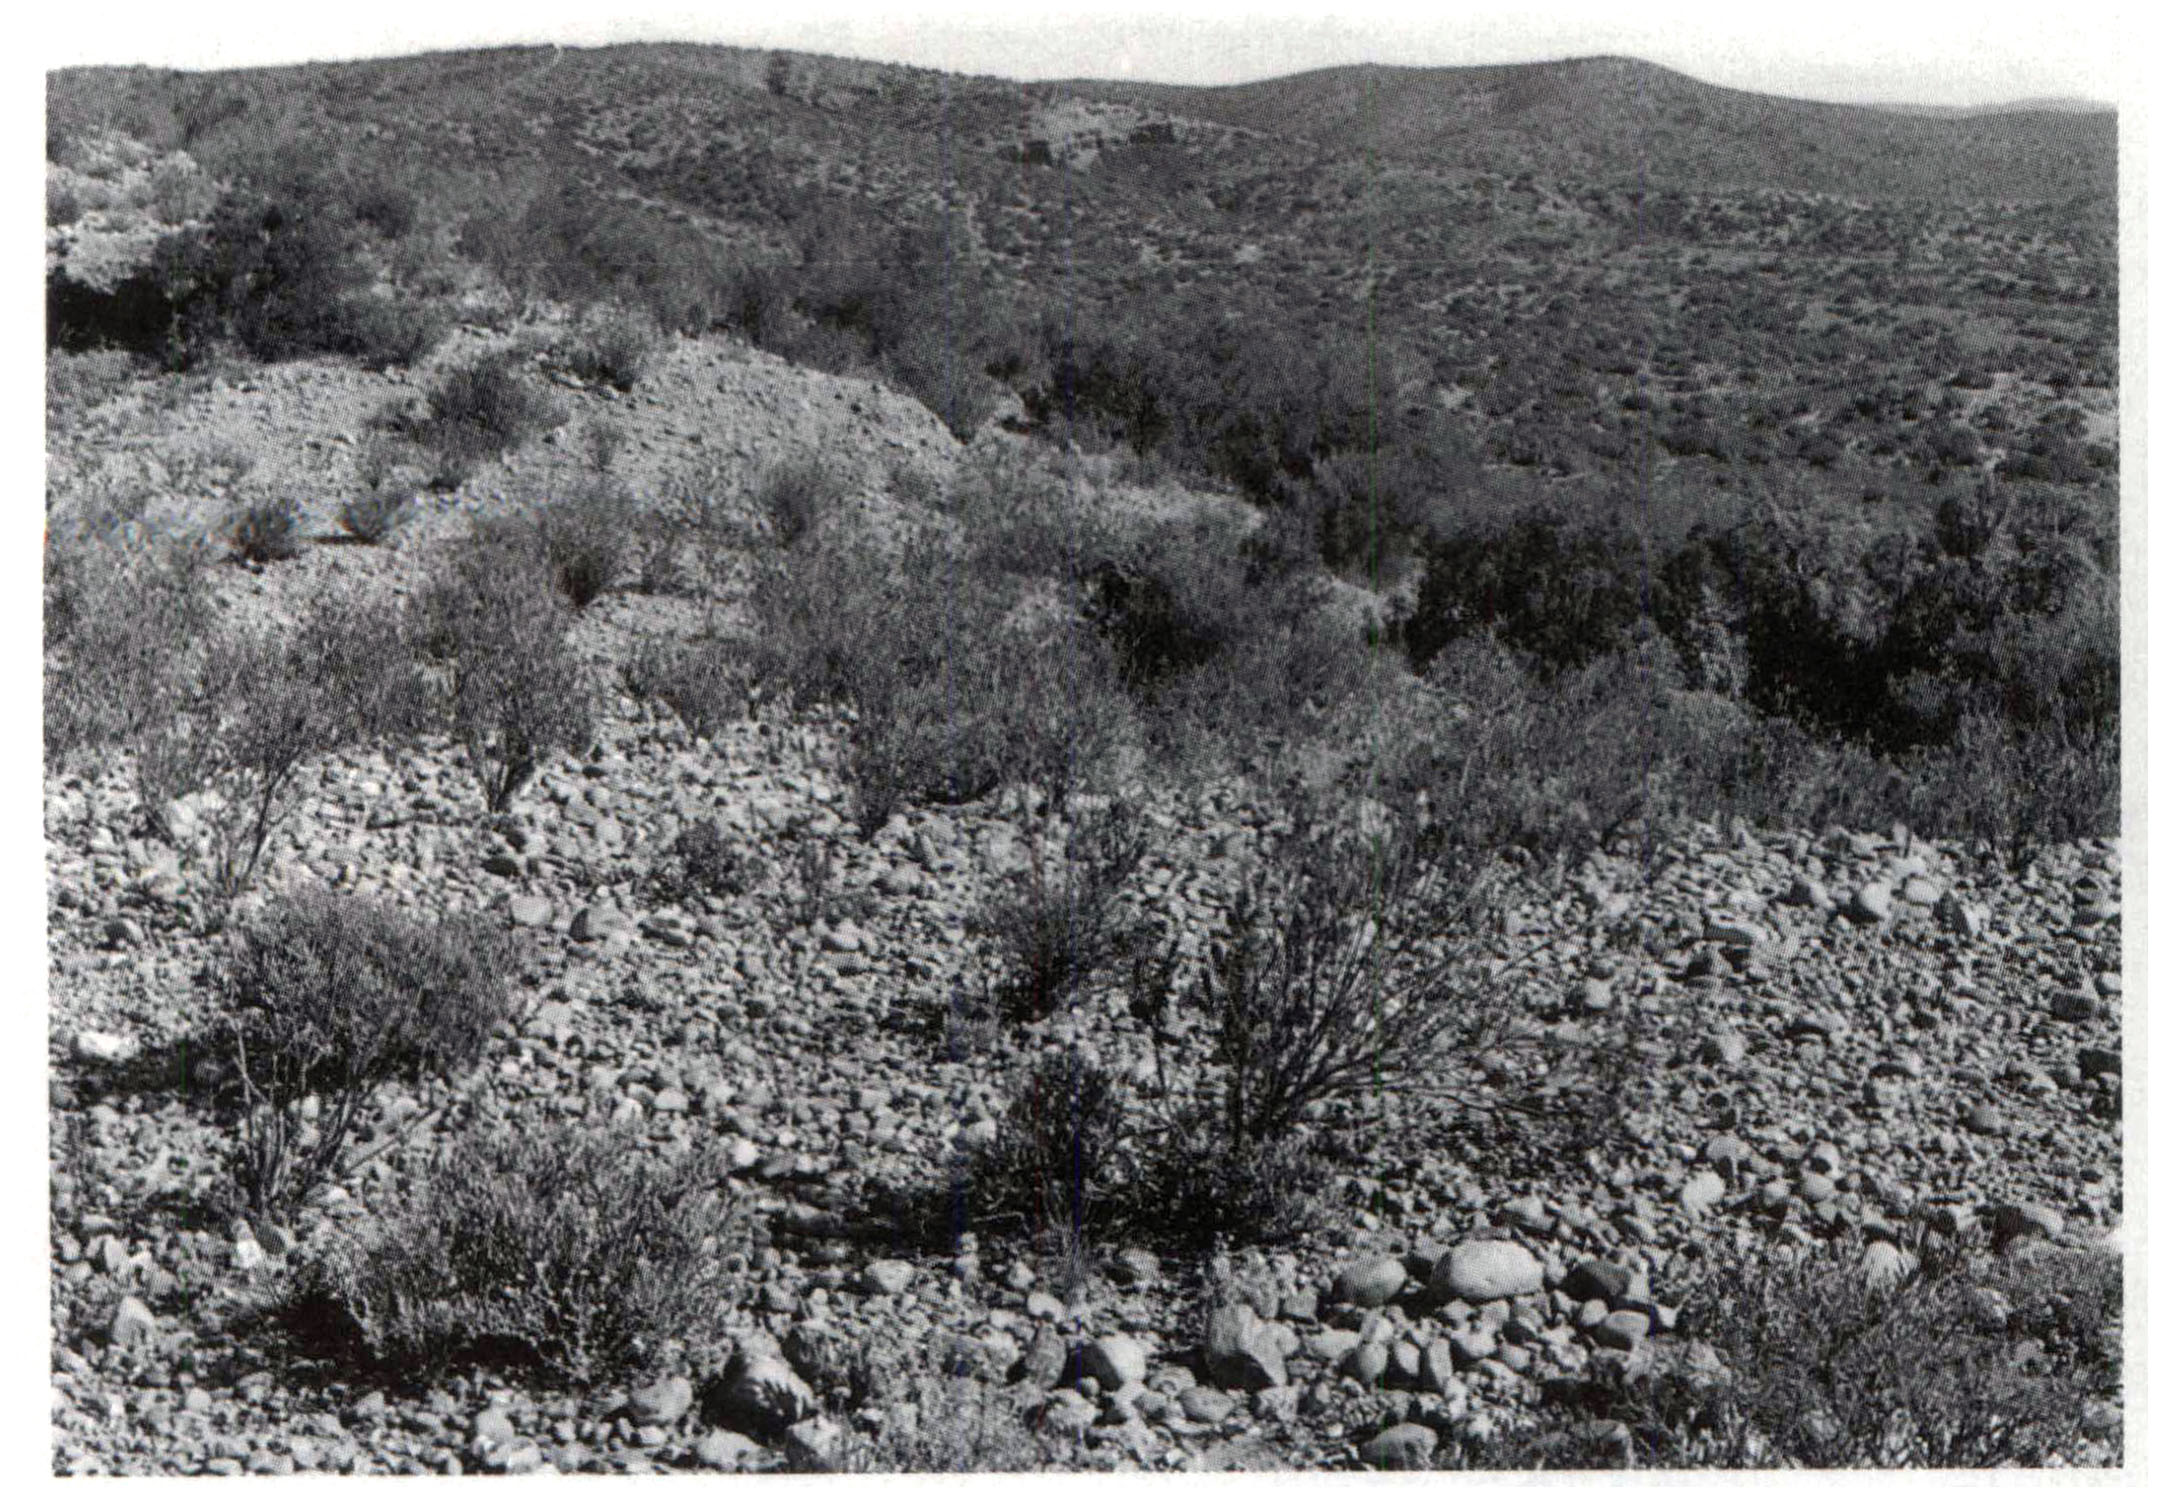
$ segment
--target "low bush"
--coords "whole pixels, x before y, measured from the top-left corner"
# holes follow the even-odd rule
[[[529,526],[501,523],[480,527],[456,549],[423,594],[419,607],[425,651],[447,670],[450,729],[465,751],[490,812],[501,812],[531,778],[547,753],[584,743],[591,735],[591,712],[580,669],[568,646],[569,615],[553,583],[548,558]]]
[[[533,439],[556,419],[556,409],[515,370],[516,357],[510,350],[496,350],[442,373],[428,391],[425,412],[410,423],[409,436],[438,454],[441,476],[466,474],[479,462],[495,459]]]
[[[1758,1260],[1712,1266],[1681,1296],[1687,1347],[1706,1351],[1628,1371],[1595,1371],[1567,1394],[1559,1415],[1481,1457],[1480,1466],[1636,1466],[1658,1468],[1994,1468],[2121,1462],[2120,1429],[2088,1436],[2087,1402],[2121,1399],[2121,1262],[2107,1254],[2048,1251],[1996,1261],[1934,1246],[1914,1258],[1899,1283],[1871,1285],[1845,1249],[1819,1250],[1798,1260]],[[1584,1414],[1606,1428],[1585,1444]]]
[[[308,759],[347,745],[408,737],[424,728],[428,707],[403,610],[347,591],[319,595],[292,629],[267,635],[224,630],[211,634],[178,679],[168,714],[146,727],[137,746],[137,781],[146,814],[163,822],[175,801],[198,791],[216,892],[229,899],[252,882],[271,839],[299,805],[299,770]],[[183,830],[167,824],[167,831],[179,839]]]
[[[1357,831],[1294,804],[1227,912],[1227,933],[1201,967],[1198,993],[1216,1028],[1216,1057],[1222,1071],[1221,1138],[1232,1159],[1263,1143],[1286,1141],[1326,1101],[1381,1088],[1407,1090],[1462,1105],[1474,1102],[1476,1070],[1465,1060],[1518,1043],[1500,980],[1490,968],[1492,874],[1478,859],[1438,846],[1437,835],[1401,814]]]
[[[638,699],[665,703],[693,735],[710,740],[722,726],[740,717],[748,706],[752,669],[740,642],[706,634],[687,641],[648,638],[640,642],[624,669],[625,686]]]
[[[574,608],[583,610],[616,584],[628,569],[637,521],[630,497],[620,486],[602,477],[574,481],[565,493],[535,509],[534,520],[558,587]]]
[[[263,498],[241,504],[225,520],[223,530],[225,541],[234,557],[256,566],[295,559],[302,550],[298,504],[292,500]]]
[[[1134,1169],[1132,1129],[1135,1108],[1118,1076],[1072,1052],[1060,1052],[1022,1077],[999,1121],[993,1144],[970,1163],[967,1184],[971,1221],[993,1230],[1014,1231],[1074,1253],[1116,1231],[1133,1207],[1128,1191]]]
[[[1131,718],[1105,654],[1085,631],[1065,633],[1053,643],[1015,614],[1021,591],[925,541],[897,566],[871,550],[835,542],[801,549],[760,579],[753,592],[752,670],[760,683],[790,692],[797,703],[844,704],[855,711],[847,768],[863,830],[873,833],[903,801],[966,802],[1008,783],[1041,786],[1055,803],[1099,773],[1131,731]]]
[[[411,514],[413,496],[399,491],[382,489],[369,489],[345,499],[340,505],[338,520],[341,530],[354,540],[366,545],[381,545]]]
[[[1001,991],[1002,1006],[1009,1018],[1030,1022],[1049,1015],[1103,966],[1125,954],[1135,934],[1134,922],[1117,904],[1119,892],[1139,866],[1146,850],[1141,823],[1133,808],[1121,803],[1076,817],[1066,840],[1062,873],[1052,875],[1040,854],[1025,887],[996,895],[974,924],[986,936],[1006,978]]]
[[[819,457],[809,456],[784,459],[763,472],[751,492],[754,506],[766,519],[771,535],[782,548],[791,548],[810,534],[843,496],[844,486],[840,476]]]
[[[683,829],[671,842],[657,862],[649,881],[657,899],[678,904],[697,898],[744,896],[758,881],[763,870],[756,855],[715,820],[705,818]]]
[[[1017,1411],[1012,1392],[973,1378],[920,1371],[905,1380],[881,1405],[886,1417],[872,1437],[853,1436],[842,1446],[832,1470],[845,1473],[1040,1473],[1051,1462],[1051,1451]]]
[[[501,940],[472,925],[430,927],[350,897],[315,891],[279,900],[245,934],[223,979],[229,1049],[244,1108],[233,1166],[239,1193],[253,1212],[280,1212],[339,1175],[352,1126],[380,1083],[452,1074],[476,1061],[491,1028],[511,1011]],[[305,1109],[311,1097],[322,1103],[311,1123]]]
[[[537,1376],[546,1383],[581,1388],[709,1358],[748,1246],[748,1220],[724,1186],[726,1165],[710,1148],[657,1157],[634,1132],[563,1124],[543,1131],[501,1129],[458,1141],[411,1199],[393,1208],[377,1229],[343,1245],[308,1270],[288,1305],[288,1316],[316,1334],[351,1346],[373,1370],[405,1379],[476,1367]]]
[[[82,752],[137,745],[178,709],[194,644],[207,637],[217,616],[205,575],[205,551],[164,537],[143,525],[108,516],[55,523],[46,540],[44,578],[44,744],[49,763],[56,769]]]
[[[574,375],[587,382],[607,385],[626,393],[635,387],[660,343],[660,333],[648,316],[626,308],[611,306],[590,310],[580,319],[563,352],[564,362]]]

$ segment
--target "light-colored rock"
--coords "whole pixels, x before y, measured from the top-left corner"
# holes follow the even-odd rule
[[[1093,1377],[1106,1394],[1141,1387],[1148,1367],[1145,1348],[1135,1338],[1119,1334],[1090,1340],[1082,1346],[1079,1358],[1079,1373],[1082,1378]]]
[[[1440,1435],[1431,1427],[1413,1422],[1403,1422],[1387,1428],[1363,1444],[1359,1450],[1360,1460],[1369,1467],[1384,1470],[1420,1469],[1429,1466],[1437,1450]]]
[[[1243,1302],[1217,1308],[1208,1321],[1205,1354],[1209,1376],[1217,1386],[1227,1389],[1267,1390],[1288,1382],[1282,1353],[1271,1327]]]
[[[1367,1308],[1383,1306],[1396,1295],[1407,1281],[1409,1273],[1401,1261],[1391,1256],[1377,1256],[1364,1259],[1345,1267],[1334,1277],[1330,1299]]]
[[[1512,1241],[1492,1239],[1467,1241],[1450,1249],[1438,1272],[1447,1296],[1476,1304],[1534,1292],[1543,1288],[1544,1272],[1541,1260],[1532,1251]]]

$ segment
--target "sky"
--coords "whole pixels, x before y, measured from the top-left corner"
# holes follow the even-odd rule
[[[39,8],[40,67],[96,63],[215,68],[542,41],[581,46],[633,40],[694,40],[835,54],[1016,78],[1098,77],[1188,83],[1232,83],[1355,61],[1451,66],[1613,53],[1641,57],[1729,87],[1840,101],[1969,104],[2074,96],[2118,104],[2143,49],[2124,44],[2125,7],[2089,0],[1970,0],[1956,5],[1837,1],[1763,7],[1689,0],[1562,0],[1410,4],[1381,0],[1292,5],[1280,0],[1161,0],[1145,7],[1108,0],[1026,7],[913,0],[791,0],[780,16],[729,6],[566,0],[474,5],[395,0],[363,6],[128,3]]]

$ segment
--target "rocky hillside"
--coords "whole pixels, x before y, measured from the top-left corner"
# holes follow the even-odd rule
[[[1119,983],[1025,1023],[968,1029],[953,1018],[1000,976],[980,916],[1039,876],[1070,821],[1018,786],[948,805],[908,804],[865,837],[852,814],[849,714],[774,702],[703,733],[621,685],[641,643],[747,617],[739,581],[701,601],[614,588],[576,616],[571,643],[595,687],[596,725],[492,816],[447,736],[312,758],[252,890],[226,909],[207,883],[204,806],[145,807],[125,752],[47,769],[53,1464],[56,1473],[431,1473],[962,1466],[1209,1470],[1426,1465],[1603,1418],[1594,1392],[1654,1372],[1693,1391],[1735,1388],[1699,1291],[1711,1266],[1783,1267],[1838,1317],[1917,1277],[1930,1245],[1967,1245],[1977,1276],[2036,1285],[2121,1245],[2121,854],[2112,840],[2053,848],[2021,871],[1890,828],[1766,832],[1733,821],[1680,827],[1661,851],[1593,851],[1559,884],[1522,883],[1491,927],[1505,1032],[1542,1057],[1604,1058],[1595,1105],[1539,1125],[1427,1103],[1418,1089],[1346,1096],[1316,1115],[1316,1217],[1200,1247],[1140,1231],[1034,1237],[976,1213],[970,1166],[1031,1126],[1013,1107],[1029,1064],[1064,1055],[1103,1064],[1146,1099],[1206,1095],[1222,1023],[1187,974],[1150,1013]],[[600,440],[622,485],[647,506],[683,473],[718,472],[731,505],[778,459],[813,453],[830,465],[845,525],[888,535],[941,523],[927,500],[1001,444],[1015,463],[1052,461],[993,431],[965,449],[921,405],[876,383],[810,372],[722,336],[668,339],[627,394],[555,374],[549,433],[416,506],[391,546],[344,544],[334,524],[377,411],[482,348],[512,348],[538,381],[548,330],[463,328],[424,369],[376,374],[327,358],[155,377],[73,363],[51,395],[50,484],[60,511],[126,492],[155,532],[205,525],[237,494],[276,492],[302,500],[298,557],[211,572],[221,617],[272,630],[332,586],[408,597],[470,524],[571,484]],[[743,1225],[723,1310],[631,1375],[581,1387],[484,1357],[425,1381],[375,1375],[279,1316],[290,1289],[442,1186],[436,1152],[465,1137],[558,1124],[617,1131],[639,1159],[712,1150]],[[231,1064],[203,1036],[250,922],[305,889],[370,899],[417,921],[473,918],[516,939],[511,1014],[464,1075],[387,1083],[364,1101],[351,1173],[278,1219],[233,1217]],[[1140,809],[1145,848],[1114,899],[1199,965],[1280,829],[1281,807],[1234,764],[1202,777],[1150,774],[1116,790]],[[1062,460],[1073,505],[1191,507],[1191,496],[1090,461]],[[2121,1403],[2072,1401],[2060,1461],[2120,1463]],[[696,892],[661,879],[688,829],[713,825],[740,877]],[[2067,1345],[1976,1289],[2038,1371]],[[1498,1099],[1516,1079],[1499,1056],[1457,1059]]]

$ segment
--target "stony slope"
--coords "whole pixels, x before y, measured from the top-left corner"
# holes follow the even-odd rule
[[[1159,1059],[1118,1004],[1062,1016],[959,1061],[941,1043],[944,1015],[986,972],[966,918],[1032,858],[1024,809],[1008,801],[902,815],[866,842],[846,823],[830,723],[771,719],[734,725],[709,742],[612,693],[592,756],[553,762],[495,827],[445,746],[331,758],[274,856],[269,888],[321,882],[425,914],[494,911],[528,938],[522,1024],[458,1091],[382,1097],[371,1130],[442,1105],[443,1128],[558,1118],[636,1122],[650,1140],[719,1139],[765,1226],[728,1336],[788,1363],[765,1379],[564,1396],[474,1377],[422,1392],[367,1391],[340,1372],[266,1361],[245,1324],[284,1266],[410,1192],[429,1134],[374,1160],[322,1211],[283,1225],[208,1222],[198,1207],[221,1145],[184,1053],[224,939],[204,936],[187,852],[146,837],[126,773],[46,777],[51,1036],[54,1467],[67,1472],[641,1470],[820,1463],[848,1427],[833,1384],[850,1350],[964,1347],[997,1399],[1043,1423],[1064,1464],[1153,1468],[1356,1464],[1374,1439],[1504,1417],[1602,1355],[1687,1345],[1661,1295],[1700,1252],[1860,1239],[1951,1211],[2042,1240],[2100,1240],[2121,1218],[2120,854],[2111,844],[2060,849],[2014,880],[1888,830],[1810,837],[1703,828],[1657,865],[1596,859],[1563,892],[1514,914],[1510,943],[1529,957],[1519,1017],[1562,1038],[1636,1037],[1643,1085],[1603,1136],[1569,1157],[1513,1150],[1389,1100],[1346,1139],[1333,1225],[1286,1248],[1188,1264],[1117,1245],[1108,1275],[1074,1288],[1030,1250],[968,1232],[929,1246],[879,1227],[879,1199],[937,1187],[952,1152],[987,1141],[1018,1063],[1064,1040],[1176,1078],[1202,1062],[1200,1018],[1173,1012]],[[951,468],[957,445],[912,401],[711,342],[679,342],[629,398],[564,387],[565,427],[380,551],[318,544],[297,562],[220,582],[236,608],[273,611],[337,573],[400,587],[469,510],[572,466],[580,427],[604,414],[627,431],[621,471],[642,488],[711,453],[750,471],[775,452],[814,447],[846,468],[865,514],[891,510],[894,463]],[[178,390],[167,407],[130,394],[56,430],[53,474],[68,484],[97,464],[232,443],[256,458],[255,477],[335,495],[359,424],[394,381],[304,363]],[[1257,839],[1259,808],[1229,783],[1153,797],[1154,849],[1128,897],[1196,939],[1216,922]],[[675,831],[717,818],[765,871],[747,893],[686,907],[655,903],[645,877]],[[633,633],[668,627],[668,603],[620,596],[589,611],[578,644],[597,662],[618,658]],[[176,519],[218,499],[165,492]]]

